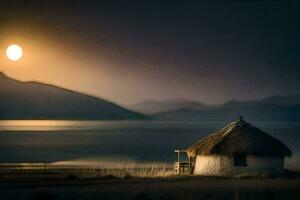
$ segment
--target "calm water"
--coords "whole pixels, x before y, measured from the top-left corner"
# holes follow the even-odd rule
[[[0,158],[1,162],[49,162],[62,161],[85,160],[97,160],[106,161],[116,160],[153,161],[171,162],[175,159],[174,149],[184,149],[202,137],[226,125],[225,123],[215,122],[159,122],[113,121],[57,121],[53,120],[49,121],[32,120],[22,121],[13,121],[0,121]],[[300,123],[290,123],[275,122],[271,123],[252,123],[281,140],[288,145],[296,156],[300,156]]]

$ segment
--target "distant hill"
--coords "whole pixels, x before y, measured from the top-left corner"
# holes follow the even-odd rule
[[[211,121],[231,121],[235,119],[239,115],[243,115],[248,119],[252,121],[300,121],[300,94],[291,94],[287,95],[275,96],[260,100],[254,101],[231,101],[219,106],[212,106],[202,110],[190,108],[181,108],[176,110],[158,113],[153,115],[156,119],[165,120],[188,120]]]
[[[156,101],[150,100],[142,102],[138,104],[134,105],[130,107],[133,110],[146,114],[155,114],[163,112],[168,112],[173,111],[184,108],[197,109],[206,109],[206,106],[203,104],[199,102],[185,99],[169,99],[171,100],[160,101]]]
[[[287,95],[279,95],[270,97],[263,100],[261,101],[264,103],[279,105],[284,105],[289,106],[296,105],[300,105],[300,94],[291,94]]]
[[[148,119],[148,116],[131,111],[108,101],[95,97],[50,85],[36,82],[22,82],[9,78],[0,72],[0,119],[88,119],[111,120],[119,120],[132,119],[136,120],[141,119]]]

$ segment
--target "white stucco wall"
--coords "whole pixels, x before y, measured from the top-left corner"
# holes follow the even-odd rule
[[[274,174],[279,175],[283,174],[284,162],[284,157],[270,157],[251,155],[247,155],[247,167],[238,167],[234,165],[233,157],[213,155],[197,155],[195,163],[194,174],[199,175],[227,176],[235,176],[239,174],[249,173],[268,174]]]

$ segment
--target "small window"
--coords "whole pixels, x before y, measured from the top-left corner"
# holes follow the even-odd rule
[[[235,154],[234,157],[234,166],[240,167],[244,167],[247,166],[247,158],[246,154]]]

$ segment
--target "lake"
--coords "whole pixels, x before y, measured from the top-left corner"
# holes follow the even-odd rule
[[[185,149],[192,144],[201,138],[226,125],[224,122],[180,122],[174,121],[170,122],[160,121],[74,121],[52,120],[5,120],[0,122],[0,159],[2,163],[12,163],[27,162],[25,163],[40,162],[77,161],[112,161],[116,162],[125,161],[150,162],[170,162],[174,161],[175,157],[174,149]],[[284,122],[256,122],[252,124],[257,126],[282,141],[290,147],[294,154],[294,158],[298,158],[300,153],[300,122],[294,122],[290,123]]]

